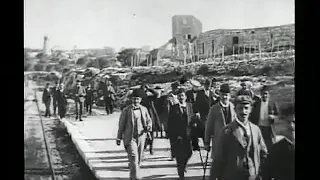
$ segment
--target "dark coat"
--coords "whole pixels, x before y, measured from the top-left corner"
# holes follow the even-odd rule
[[[194,104],[196,101],[196,96],[194,96],[194,91],[192,90],[188,90],[186,93],[186,99],[187,97],[186,102],[192,103],[194,106]]]
[[[173,146],[172,150],[176,157],[180,155],[184,155],[188,157],[190,157],[192,153],[191,143],[190,138],[191,140],[191,132],[193,124],[195,123],[194,118],[195,117],[191,103],[186,103],[186,108],[187,118],[186,122],[183,117],[183,113],[181,111],[179,104],[176,104],[172,106],[169,113],[168,128],[168,136]],[[178,142],[178,136],[182,137],[182,141]]]
[[[82,86],[78,87],[80,88],[76,87],[75,86],[74,93],[74,97],[75,95],[74,100],[77,102],[83,102],[85,101],[86,91],[84,87]]]
[[[51,102],[51,93],[49,89],[49,91],[46,89],[44,89],[42,97],[42,101],[45,103]]]
[[[149,93],[150,92],[154,95],[148,96],[146,92],[143,91],[143,93],[144,93],[142,98],[141,105],[142,105],[147,108],[147,109],[152,120],[153,130],[154,131],[160,131],[161,129],[161,125],[159,116],[157,111],[155,107],[155,103],[157,102],[157,96],[158,96],[157,92],[152,89],[149,89]]]
[[[94,98],[94,90],[92,88],[88,89],[87,87],[86,92],[86,102],[88,103],[92,103]]]
[[[273,178],[276,180],[294,180],[294,176],[295,172],[294,168],[295,160],[295,152],[294,145],[289,141],[285,138],[283,138],[272,146],[269,153],[268,158],[267,157],[263,170],[262,180],[270,180]]]
[[[214,151],[212,166],[211,175],[210,179],[214,180],[217,178],[220,180],[231,180],[244,179],[240,177],[243,175],[243,164],[241,163],[245,152],[247,152],[245,143],[242,135],[241,134],[241,128],[237,121],[234,121],[229,124],[221,131],[218,139],[217,140],[217,145]],[[256,176],[262,171],[260,166],[265,159],[268,153],[267,148],[265,144],[259,127],[249,122],[251,127],[251,136],[250,140],[253,146],[253,161],[255,165]]]
[[[202,90],[197,93],[197,95],[196,100],[194,108],[195,108],[195,112],[199,112],[202,120],[205,120],[209,112],[210,107],[214,104],[215,101],[214,94],[210,89],[209,93],[209,97],[208,95],[207,97],[204,90]]]
[[[255,100],[252,106],[252,110],[250,115],[249,120],[253,123],[257,125],[259,123],[260,119],[261,102],[262,101],[261,97],[256,96],[255,99]],[[279,110],[278,106],[276,102],[273,102],[269,101],[268,108],[269,114],[275,115],[275,116],[279,115]],[[272,112],[274,113],[271,113]]]
[[[65,91],[60,92],[62,91],[61,90],[57,90],[56,92],[56,96],[58,104],[58,106],[68,105],[67,104],[67,100]]]

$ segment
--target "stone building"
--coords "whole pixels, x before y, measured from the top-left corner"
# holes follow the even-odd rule
[[[213,56],[214,53],[218,54],[221,53],[221,47],[224,46],[225,55],[229,55],[233,53],[238,53],[237,49],[241,49],[245,48],[248,52],[249,47],[252,51],[258,50],[260,44],[261,51],[269,51],[277,46],[281,46],[294,45],[295,29],[294,23],[293,24],[278,26],[257,28],[243,29],[223,29],[211,30],[200,34],[196,41],[197,52],[200,58],[203,58]]]

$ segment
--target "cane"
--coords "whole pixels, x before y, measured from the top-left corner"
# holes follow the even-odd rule
[[[206,171],[208,158],[209,152],[210,151],[207,151],[205,164],[204,165],[204,169],[203,180],[205,180]]]

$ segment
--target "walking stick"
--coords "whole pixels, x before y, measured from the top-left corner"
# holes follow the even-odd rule
[[[204,165],[204,169],[203,180],[205,180],[206,171],[208,158],[209,152],[210,151],[207,151],[205,164]]]

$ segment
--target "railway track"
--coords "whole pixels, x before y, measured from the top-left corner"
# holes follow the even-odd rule
[[[42,117],[44,106],[39,102],[40,93],[37,87],[33,85],[34,89],[26,88],[25,93],[24,139],[25,169],[25,180],[66,180],[70,179],[87,180],[92,180],[91,173],[83,163],[81,158],[71,142],[68,135],[60,125],[60,121],[56,118],[48,118]]]

